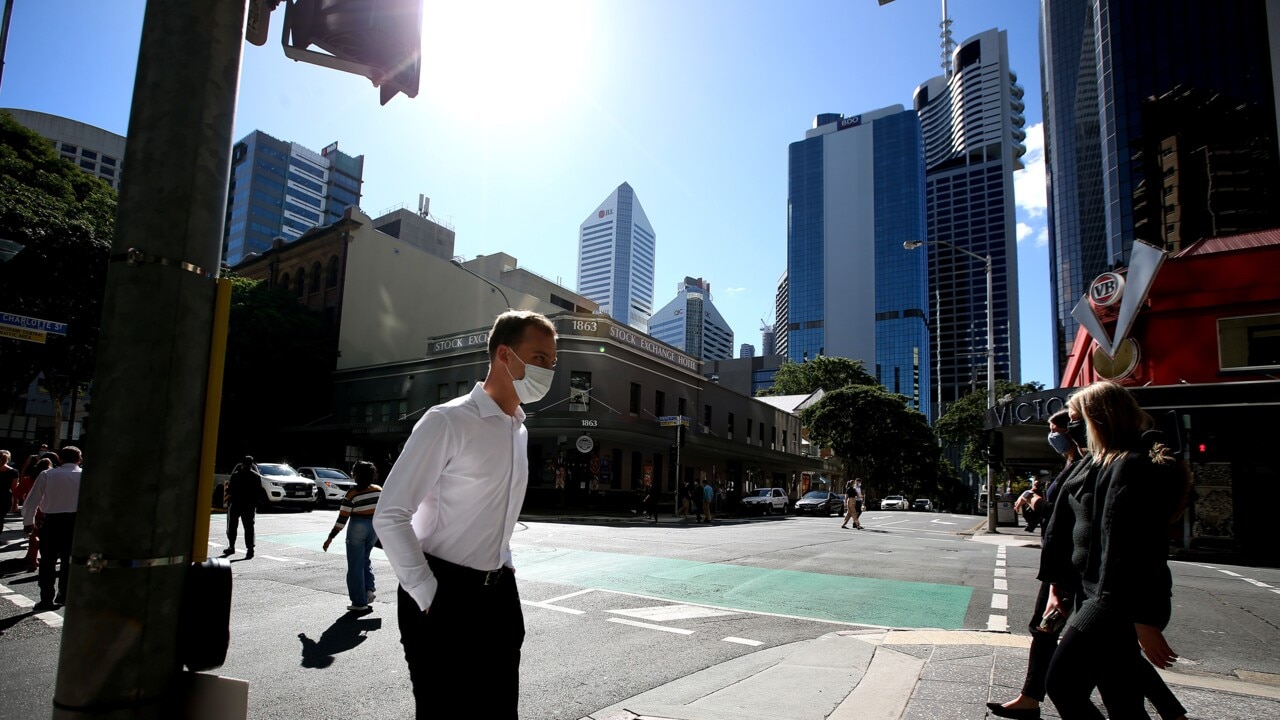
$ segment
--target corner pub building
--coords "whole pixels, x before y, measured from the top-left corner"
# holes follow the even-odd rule
[[[662,512],[673,506],[676,476],[688,481],[706,479],[723,490],[730,508],[737,497],[758,487],[783,487],[793,498],[802,484],[827,470],[823,460],[803,455],[799,417],[721,386],[700,375],[702,361],[604,316],[566,312],[550,316],[559,334],[557,375],[545,399],[526,406],[530,476],[526,508],[633,508],[639,489],[651,482],[662,494]],[[429,339],[424,358],[336,371],[335,376],[335,417],[349,420],[331,427],[347,437],[347,460],[372,459],[386,472],[426,409],[466,393],[486,376],[488,327]],[[671,424],[682,417],[687,427]],[[677,434],[684,438],[677,449]]]

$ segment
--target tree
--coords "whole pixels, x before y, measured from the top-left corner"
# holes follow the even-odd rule
[[[115,226],[116,191],[59,156],[47,140],[16,122],[9,113],[0,112],[0,237],[20,243],[25,247],[9,261],[0,263],[0,311],[67,324],[66,336],[50,335],[44,345],[0,337],[0,406],[9,405],[37,374],[42,372],[55,409],[55,436],[60,433],[62,403],[73,388],[92,380],[103,302],[108,257]]]
[[[826,394],[818,403],[802,412],[801,416],[810,433],[810,440],[823,447],[829,447],[846,462],[846,467],[858,476],[879,496],[896,491],[908,496],[936,495],[941,467],[937,440],[924,415],[909,407],[907,398],[889,392],[879,385],[850,385]]]
[[[985,443],[983,436],[984,420],[988,405],[988,396],[986,388],[980,388],[967,394],[951,404],[936,425],[937,434],[951,444],[964,446],[960,463],[964,470],[981,475],[986,473]],[[997,403],[1022,395],[1041,391],[1045,387],[1039,382],[1016,384],[1006,380],[997,380],[995,384]]]
[[[819,389],[829,392],[852,385],[867,386],[879,385],[878,381],[864,370],[864,361],[839,357],[820,356],[802,363],[786,362],[778,368],[772,387],[759,392],[758,396],[808,395]]]
[[[290,292],[269,288],[264,282],[231,276],[233,285],[219,434],[218,463],[223,466],[247,453],[273,460],[283,450],[281,437],[283,429],[303,425],[328,415],[332,407],[331,374],[335,366],[336,346],[319,313],[306,309]]]

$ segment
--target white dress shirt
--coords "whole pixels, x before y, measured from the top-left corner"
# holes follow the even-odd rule
[[[438,584],[422,553],[483,572],[512,565],[510,539],[526,493],[528,480],[527,431],[523,424],[525,413],[518,408],[514,416],[507,415],[477,382],[470,394],[430,409],[415,426],[403,450],[388,475],[372,522],[401,587],[425,610],[432,604]]]
[[[76,512],[82,471],[78,464],[66,463],[55,468],[51,468],[40,473],[35,481],[23,507],[23,518],[24,526],[33,525],[37,508],[47,514]]]

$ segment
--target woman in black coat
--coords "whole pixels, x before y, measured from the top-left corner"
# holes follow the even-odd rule
[[[1139,647],[1156,667],[1167,668],[1178,658],[1161,634],[1170,619],[1172,579],[1167,564],[1167,525],[1186,488],[1186,471],[1150,430],[1153,423],[1127,390],[1113,383],[1100,381],[1074,394],[1068,404],[1073,422],[1084,421],[1091,459],[1090,469],[1061,488],[1042,555],[1041,580],[1051,584],[1046,613],[1061,607],[1068,596],[1077,600],[1047,672],[1047,692],[1064,720],[1104,718],[1089,698],[1096,686],[1112,719],[1148,718],[1143,701],[1144,681],[1154,673],[1138,652]]]

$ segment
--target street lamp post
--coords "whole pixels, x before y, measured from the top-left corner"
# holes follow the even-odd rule
[[[903,243],[904,250],[912,250],[927,244],[942,245],[984,262],[986,281],[987,349],[987,366],[988,410],[995,410],[995,351],[993,297],[993,271],[992,258],[990,254],[983,256],[942,240],[908,241]],[[998,517],[995,497],[994,466],[988,457],[987,478],[987,490],[988,508],[987,533],[998,533],[997,524]],[[935,379],[941,384],[941,378]]]
[[[495,283],[468,268],[458,258],[454,258],[449,261],[457,267],[481,280],[489,285],[501,295],[508,308],[512,310],[512,305],[506,296],[504,291]]]

